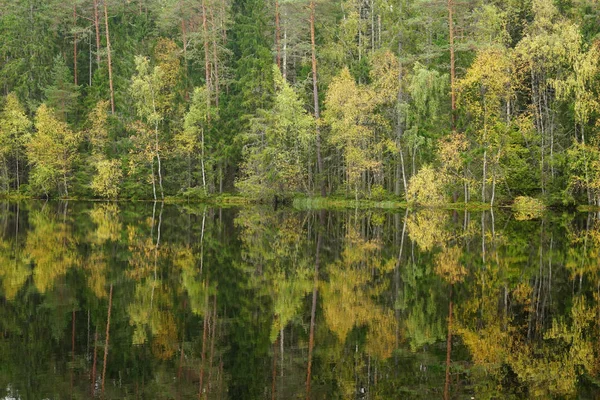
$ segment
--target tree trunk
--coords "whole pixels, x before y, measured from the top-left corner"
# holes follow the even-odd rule
[[[284,29],[283,50],[283,59],[282,72],[284,80],[287,80],[287,26],[285,23],[285,17],[287,16],[287,12],[285,12],[284,15]]]
[[[73,56],[74,66],[74,83],[77,87],[78,83],[78,79],[77,56],[78,52],[77,43],[78,38],[77,33],[74,33],[74,52]],[[74,27],[76,30],[77,24],[77,14],[76,3],[75,5],[74,3],[73,8]]]
[[[20,190],[20,180],[19,161],[19,157],[18,150],[15,155],[16,163],[16,186],[17,194]]]
[[[281,70],[281,65],[280,38],[281,34],[280,23],[279,0],[275,0],[275,36],[276,58],[276,63],[279,69]]]
[[[201,6],[202,8],[202,16],[203,38],[204,49],[205,63],[205,74],[206,86],[208,94],[207,99],[208,107],[211,103],[211,71],[210,67],[209,44],[208,32],[207,21],[207,14],[205,0],[202,0]]]
[[[94,0],[93,4],[94,8],[94,23],[96,39],[96,57],[97,65],[101,64],[100,63],[100,36],[99,19],[98,4],[98,0]]]
[[[158,127],[158,123],[156,123],[155,126],[155,148],[158,166],[159,187],[160,189],[161,199],[164,200],[164,192],[162,180],[162,170],[160,152],[159,148]]]
[[[181,0],[180,0],[179,5],[181,16],[182,41],[183,50],[184,68],[185,83],[184,87],[184,96],[186,100],[189,100],[188,64],[187,51],[187,39],[186,24],[184,16],[183,8]]]
[[[205,195],[207,194],[205,167],[205,149],[204,132],[204,128],[202,128],[201,131],[201,165],[202,173],[203,187]]]
[[[218,53],[218,49],[216,41],[216,34],[212,35],[213,59],[214,76],[215,82],[214,81],[215,99],[215,105],[218,109],[220,98],[220,85],[219,66]],[[216,27],[212,9],[210,9],[211,24],[214,32],[216,32]]]
[[[399,154],[400,162],[397,171],[401,173],[404,192],[406,196],[407,185],[402,144],[402,139],[404,131],[404,127],[400,111],[401,107],[397,107],[397,131],[398,129],[397,138],[397,142],[396,142]],[[398,106],[402,103],[404,98],[403,91],[403,70],[401,56],[402,58],[403,46],[402,30],[399,34],[398,54],[399,60],[399,69],[398,78],[399,88],[397,98]],[[397,173],[395,191],[396,196],[400,196],[400,187],[399,183],[400,175],[401,174]]]
[[[450,49],[450,65],[451,87],[451,96],[452,126],[452,131],[456,131],[456,103],[455,80],[455,59],[454,36],[453,6],[453,0],[448,0],[447,6],[448,8],[449,39]]]
[[[104,0],[104,11],[106,36],[107,56],[108,63],[109,83],[110,92],[111,112],[114,116],[115,111],[114,90],[113,84],[112,69],[111,49],[109,29],[108,21],[107,0]]]
[[[322,198],[326,196],[326,188],[323,176],[324,171],[323,168],[323,163],[321,151],[321,138],[319,125],[320,115],[318,90],[317,69],[315,33],[315,0],[311,0],[310,7],[311,12],[310,17],[311,45],[312,67],[313,87],[314,114],[316,121],[316,148],[317,156],[318,178]]]

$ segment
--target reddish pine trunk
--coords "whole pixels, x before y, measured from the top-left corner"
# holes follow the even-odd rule
[[[107,53],[108,61],[109,83],[110,92],[111,112],[113,115],[115,112],[114,89],[113,85],[112,70],[111,48],[109,30],[108,20],[107,1],[105,0],[104,3],[105,28],[106,30]]]
[[[218,53],[218,48],[216,42],[216,34],[212,35],[213,59],[213,63],[215,83],[215,105],[218,109],[219,105],[220,89],[219,90],[220,82],[219,72]],[[212,9],[210,11],[211,23],[213,30],[213,32],[217,32],[216,27],[215,20]]]
[[[74,63],[74,81],[75,85],[78,85],[78,81],[77,54],[78,54],[77,43],[78,37],[76,33],[74,35],[74,53],[73,57]],[[76,6],[74,3],[73,7],[73,11],[74,25],[76,29],[77,21],[77,15]]]
[[[204,45],[205,61],[205,72],[206,86],[208,94],[208,105],[210,105],[211,81],[211,76],[210,63],[208,35],[207,20],[207,14],[205,0],[202,0],[202,14],[203,36]]]
[[[108,312],[106,328],[105,346],[104,351],[103,370],[102,374],[101,393],[104,394],[105,388],[106,371],[109,346],[110,322],[111,316],[112,302],[113,290],[113,286],[111,283],[110,288]]]

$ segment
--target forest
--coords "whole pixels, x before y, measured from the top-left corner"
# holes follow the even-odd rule
[[[493,205],[529,197],[548,205],[600,205],[600,8],[595,0],[181,0],[0,0],[0,191],[5,197],[138,199],[205,198],[229,192],[256,200],[324,197],[402,201],[426,205],[475,202]]]

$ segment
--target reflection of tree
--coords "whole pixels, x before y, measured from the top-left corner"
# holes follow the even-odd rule
[[[35,264],[33,275],[36,288],[42,293],[53,287],[54,283],[59,277],[64,276],[69,268],[79,265],[80,259],[76,249],[77,241],[73,236],[66,218],[66,203],[64,213],[60,218],[51,214],[50,207],[46,207],[39,211],[31,211],[30,216],[30,223],[32,227],[26,239],[25,251]]]
[[[105,298],[107,295],[107,279],[106,277],[108,264],[105,245],[110,242],[117,243],[120,239],[122,231],[122,225],[118,206],[116,204],[106,203],[104,204],[95,204],[89,214],[96,227],[88,236],[88,241],[91,245],[90,252],[88,258],[84,264],[84,268],[88,270],[89,274],[87,279],[89,287],[98,298]]]
[[[152,218],[147,220],[145,228],[150,230],[150,236],[142,230],[143,226],[128,225],[128,240],[130,253],[128,275],[136,281],[134,298],[128,306],[129,322],[134,327],[133,344],[143,344],[147,342],[149,333],[152,340],[151,345],[154,356],[163,360],[171,359],[175,354],[177,349],[178,335],[174,318],[170,311],[173,307],[169,287],[159,279],[159,259],[164,256],[161,247],[162,219],[164,205],[161,204],[158,218],[156,218],[156,203],[154,203]]]
[[[434,247],[443,243],[449,239],[451,235],[447,228],[448,216],[447,212],[443,210],[433,209],[424,209],[409,215],[407,221],[407,226],[410,238],[417,243],[422,250],[430,252]]]
[[[4,240],[0,239],[0,278],[2,282],[3,293],[7,300],[14,300],[16,295],[26,282],[31,275],[32,271],[29,267],[29,260],[21,245],[16,241]]]
[[[368,330],[366,347],[368,353],[381,359],[389,359],[395,344],[395,320],[392,310],[384,308],[376,303],[375,299],[382,294],[385,286],[380,285],[373,279],[379,274],[384,274],[392,271],[395,265],[395,260],[383,261],[380,256],[381,242],[377,240],[367,240],[361,237],[354,225],[348,227],[345,239],[345,246],[340,258],[328,267],[329,282],[323,284],[323,305],[325,320],[328,326],[336,335],[339,341],[344,343],[353,328],[366,326]]]

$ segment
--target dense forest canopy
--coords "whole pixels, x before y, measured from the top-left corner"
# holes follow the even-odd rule
[[[320,195],[378,199],[397,198],[424,204],[477,201],[493,204],[522,196],[537,197],[550,204],[600,204],[600,7],[592,0],[355,0],[0,0],[0,80],[2,95],[0,119],[0,189],[4,194],[45,197],[162,198],[177,196],[200,197],[235,191],[257,199]]]

